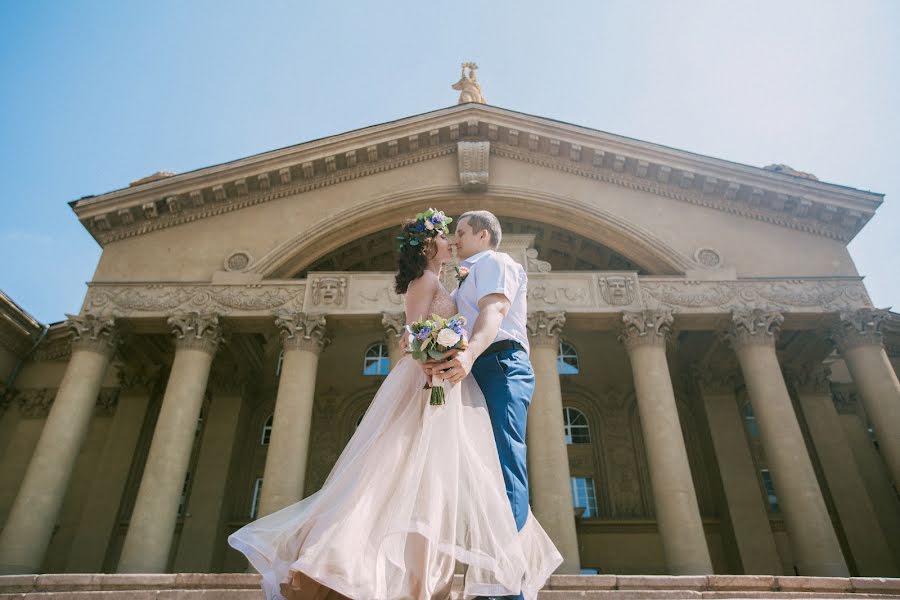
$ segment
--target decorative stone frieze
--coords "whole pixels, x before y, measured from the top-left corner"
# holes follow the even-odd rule
[[[759,309],[753,309],[749,311],[741,311],[732,313],[732,321],[725,335],[725,339],[736,348],[747,345],[769,345],[774,347],[777,335],[784,320],[784,316],[778,312]]]
[[[72,336],[72,349],[90,351],[111,356],[120,341],[116,332],[114,318],[102,318],[92,314],[85,314],[77,316],[67,314],[66,325]]]
[[[217,314],[203,314],[195,312],[168,317],[167,322],[175,338],[176,348],[197,349],[214,355],[222,340],[222,333]]]
[[[622,313],[622,325],[619,331],[618,339],[624,344],[627,349],[642,345],[655,345],[664,346],[668,340],[674,319],[670,310],[643,310],[641,311],[627,311]]]
[[[565,323],[566,319],[565,313],[561,311],[554,312],[542,311],[539,311],[528,314],[526,326],[530,344],[537,346],[549,346],[556,347],[559,343],[559,336]]]
[[[279,329],[285,351],[294,348],[319,353],[331,342],[327,333],[325,316],[321,314],[316,315],[299,312],[294,313],[280,313],[276,315],[275,324]]]
[[[157,382],[159,374],[158,369],[151,370],[126,367],[121,366],[117,368],[116,375],[121,390],[125,392],[140,392],[149,393],[154,387]]]
[[[842,353],[849,349],[861,346],[883,346],[883,340],[882,326],[889,318],[889,311],[871,308],[864,308],[853,311],[845,311],[840,314],[840,323],[830,331],[830,337],[837,345]]]
[[[459,141],[457,145],[457,150],[459,170],[459,180],[461,188],[466,192],[481,192],[486,190],[489,182],[489,171],[490,141]]]
[[[119,402],[120,392],[119,388],[112,388],[110,389],[101,389],[97,401],[95,409],[95,415],[105,417],[111,417],[115,412]]]

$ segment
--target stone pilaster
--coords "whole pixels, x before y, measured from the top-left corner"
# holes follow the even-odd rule
[[[144,422],[151,395],[158,379],[158,370],[150,371],[122,368],[116,374],[119,382],[118,406],[114,414],[96,470],[97,476],[104,482],[90,491],[82,511],[82,517],[75,532],[70,552],[66,564],[66,572],[79,573],[94,573],[103,571],[104,559],[115,529],[118,513],[142,426]]]
[[[302,313],[278,314],[275,321],[282,338],[284,354],[273,420],[273,424],[264,473],[259,512],[260,518],[302,499],[307,465],[317,369],[319,356],[329,341],[326,330],[326,316]],[[283,467],[287,464],[291,465],[290,470]]]
[[[861,309],[856,311],[841,314],[840,324],[834,329],[832,336],[845,360],[862,399],[862,403],[875,431],[880,450],[890,471],[895,489],[900,493],[900,383],[884,349],[881,328],[888,315],[887,311],[874,309]]]
[[[69,316],[67,325],[72,335],[72,353],[55,400],[51,408],[21,485],[0,538],[0,574],[35,573],[40,569],[78,455],[85,438],[99,393],[102,380],[118,342],[113,320],[89,315]]]
[[[832,398],[829,368],[820,363],[789,371],[789,377],[795,390],[833,501],[839,515],[846,539],[860,575],[867,576],[896,576],[898,572],[883,532],[876,517],[876,512],[866,491],[865,483],[856,465]]]
[[[780,313],[755,310],[733,314],[727,338],[733,346],[739,360],[753,410],[758,423],[764,448],[792,547],[799,575],[845,576],[849,573],[827,510],[781,371],[775,349],[776,337],[784,318]]]
[[[779,575],[783,573],[764,501],[759,492],[758,475],[744,429],[744,424],[735,392],[739,377],[739,366],[734,364],[717,367],[706,365],[693,369],[693,375],[703,403],[708,423],[716,459],[724,488],[724,493],[740,559],[744,573]]]
[[[632,367],[635,389],[651,480],[657,519],[667,566],[672,575],[709,574],[713,572],[692,478],[666,357],[666,345],[673,320],[671,311],[623,312],[619,339],[627,350]]]
[[[179,502],[188,468],[199,416],[205,396],[212,361],[222,338],[217,316],[189,313],[170,317],[168,322],[175,338],[175,355],[140,486],[117,570],[121,573],[158,573],[165,572],[177,518]]]
[[[580,573],[580,562],[567,450],[565,441],[562,398],[557,365],[559,335],[565,323],[565,313],[539,311],[528,315],[527,325],[530,347],[530,355],[535,375],[535,389],[529,411],[526,431],[530,497],[534,513],[563,556],[564,561],[557,573]]]
[[[385,338],[390,360],[390,365],[392,370],[404,355],[399,346],[400,337],[405,331],[405,313],[400,312],[398,313],[382,313],[382,324],[385,330]]]

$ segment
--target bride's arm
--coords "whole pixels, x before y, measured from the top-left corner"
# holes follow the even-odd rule
[[[439,280],[435,274],[429,271],[425,271],[422,276],[411,282],[408,287],[405,297],[405,313],[407,325],[414,323],[429,316],[428,310],[432,303],[434,297],[438,290]],[[405,337],[402,337],[401,347],[405,352]],[[427,374],[424,364],[419,363],[423,370]]]

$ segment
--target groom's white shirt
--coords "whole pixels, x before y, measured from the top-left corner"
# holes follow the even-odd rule
[[[488,250],[484,250],[462,261],[460,265],[469,269],[468,276],[452,294],[460,314],[466,318],[467,322],[465,328],[470,339],[479,312],[478,303],[487,294],[502,293],[510,301],[510,309],[502,321],[494,342],[509,339],[520,342],[527,352],[530,351],[527,334],[527,275],[522,266],[505,253]]]

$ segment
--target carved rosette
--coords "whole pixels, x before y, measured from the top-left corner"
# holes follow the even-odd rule
[[[67,315],[66,325],[72,336],[72,351],[83,350],[102,354],[108,357],[112,355],[120,341],[115,328],[114,318],[101,318],[93,314],[73,315]]]
[[[217,314],[203,314],[194,312],[169,317],[167,322],[175,338],[176,348],[200,350],[214,355],[222,340],[222,333]]]
[[[639,346],[650,345],[664,347],[670,335],[674,320],[671,310],[643,310],[641,311],[626,311],[622,313],[622,325],[620,329],[618,339],[629,350]]]
[[[566,319],[565,312],[561,311],[547,312],[549,311],[537,311],[528,314],[526,327],[530,343],[535,346],[545,346],[557,348],[559,343],[559,336],[565,324]]]
[[[784,316],[778,312],[759,309],[732,313],[732,322],[724,337],[736,349],[746,346],[755,345],[768,345],[774,347],[780,327],[784,320]]]
[[[276,315],[275,324],[279,329],[285,351],[296,349],[319,353],[331,342],[327,334],[325,316],[321,314],[313,315],[302,312],[295,313],[281,313]]]
[[[889,317],[889,312],[886,310],[869,308],[862,308],[854,311],[842,312],[840,316],[840,322],[830,333],[831,338],[837,345],[839,350],[842,354],[847,350],[864,346],[883,346],[882,326]]]
[[[385,330],[385,334],[390,342],[394,342],[405,330],[405,313],[390,313],[384,312],[382,315],[382,324]]]
[[[31,389],[19,390],[16,395],[16,399],[19,404],[20,414],[22,418],[46,418],[55,398],[57,390],[46,388],[40,389]]]
[[[799,368],[791,368],[787,369],[785,375],[787,380],[793,383],[798,392],[805,394],[823,394],[831,397],[831,380],[830,382],[831,368],[821,363],[816,364],[806,364]]]

